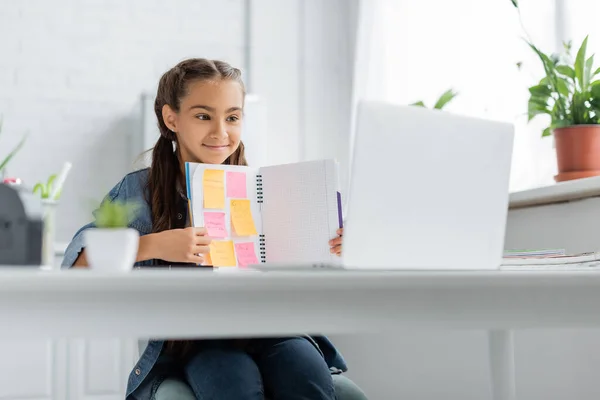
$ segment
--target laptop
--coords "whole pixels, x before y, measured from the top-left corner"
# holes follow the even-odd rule
[[[509,183],[514,131],[512,124],[463,116],[443,111],[362,100],[358,106],[356,133],[351,166],[351,177],[344,234],[343,265],[345,269],[451,270],[489,270],[499,268],[502,260],[509,196]]]

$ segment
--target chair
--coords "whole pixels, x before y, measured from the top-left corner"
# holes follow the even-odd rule
[[[195,396],[188,384],[181,380],[172,378],[168,378],[161,384],[157,390],[154,400],[196,400]],[[332,375],[336,396],[336,400],[368,400],[364,392],[351,380],[342,374],[343,373],[332,373]],[[139,354],[142,354],[148,343],[148,340],[138,340],[138,344]]]
[[[185,382],[177,379],[166,379],[159,387],[155,395],[155,400],[197,400],[191,389]],[[340,374],[333,374],[332,376],[336,393],[336,400],[367,400],[366,396],[358,386],[348,378]]]

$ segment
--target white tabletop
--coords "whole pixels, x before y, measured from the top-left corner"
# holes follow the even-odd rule
[[[202,270],[138,270],[121,274],[103,274],[89,270],[52,271],[0,269],[0,336],[26,338],[54,336],[121,337],[208,337],[295,334],[301,332],[317,334],[349,333],[413,327],[500,329],[554,327],[583,327],[600,326],[600,272],[563,272],[559,271],[395,272],[320,271],[308,272],[240,272],[218,273]]]

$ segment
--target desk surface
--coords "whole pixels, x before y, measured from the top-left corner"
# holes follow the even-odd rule
[[[103,274],[89,270],[52,272],[0,269],[0,316],[2,323],[1,336],[18,338],[95,336],[148,337],[209,337],[294,334],[300,332],[329,334],[336,333],[352,333],[416,327],[495,329],[557,327],[600,327],[600,272],[587,271],[569,272],[556,271],[396,272],[323,271],[307,272],[236,272],[140,270],[122,274]]]

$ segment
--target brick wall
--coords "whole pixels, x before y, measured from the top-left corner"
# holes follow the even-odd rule
[[[243,0],[172,0],[168,3],[157,0],[34,0],[12,1],[0,0],[0,113],[4,117],[4,128],[0,138],[0,156],[17,143],[21,135],[28,133],[29,137],[23,150],[7,169],[8,175],[18,175],[31,185],[60,169],[63,162],[69,160],[75,165],[66,185],[59,212],[58,240],[67,241],[79,226],[91,218],[90,212],[94,203],[132,167],[129,136],[137,127],[135,109],[141,92],[154,90],[160,74],[183,58],[199,56],[223,59],[241,67],[243,60]]]

